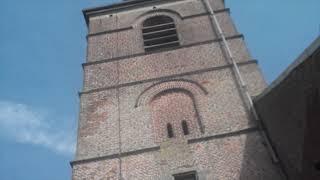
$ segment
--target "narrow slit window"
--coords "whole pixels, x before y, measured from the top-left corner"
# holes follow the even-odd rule
[[[142,31],[145,51],[148,52],[160,49],[166,48],[175,47],[180,45],[177,33],[175,24],[172,18],[171,18],[167,16],[156,16],[148,19],[143,22],[143,27]]]
[[[174,137],[172,125],[169,123],[167,125],[167,130],[168,138],[173,138]]]
[[[184,119],[181,124],[182,126],[183,133],[184,135],[188,135],[189,133],[188,125],[186,121]]]

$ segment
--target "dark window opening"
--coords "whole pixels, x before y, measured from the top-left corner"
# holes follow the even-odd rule
[[[172,125],[169,123],[168,122],[167,127],[168,138],[173,138],[174,137]]]
[[[181,174],[175,175],[174,176],[174,180],[197,180],[196,172],[190,172],[188,173]]]
[[[142,30],[144,42],[144,47],[146,52],[152,51],[164,48],[175,47],[180,45],[177,33],[175,24],[172,18],[171,18],[167,16],[156,16],[148,19],[143,22],[143,28]]]
[[[184,135],[188,135],[189,133],[188,125],[186,121],[184,119],[181,124],[182,124],[182,128]]]
[[[320,171],[320,161],[319,161],[314,164],[314,168],[318,171]]]

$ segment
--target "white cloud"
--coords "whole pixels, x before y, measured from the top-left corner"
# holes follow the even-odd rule
[[[69,127],[62,125],[54,124],[53,116],[51,116],[43,110],[36,109],[23,104],[5,101],[0,101],[0,135],[13,139],[20,143],[26,143],[33,144],[45,147],[54,151],[60,154],[67,155],[72,155],[75,150],[75,128]]]

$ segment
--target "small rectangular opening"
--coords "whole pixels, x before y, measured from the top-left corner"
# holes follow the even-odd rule
[[[197,180],[197,175],[195,171],[191,171],[193,172],[189,172],[180,174],[172,175],[174,176],[174,180]]]

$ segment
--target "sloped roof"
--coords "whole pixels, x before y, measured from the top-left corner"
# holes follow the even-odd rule
[[[289,66],[285,71],[281,73],[279,77],[272,82],[262,93],[255,98],[255,101],[260,99],[270,92],[273,89],[277,86],[297,67],[305,61],[319,49],[320,49],[320,36],[318,36],[309,47],[305,49],[301,55],[290,65]]]

